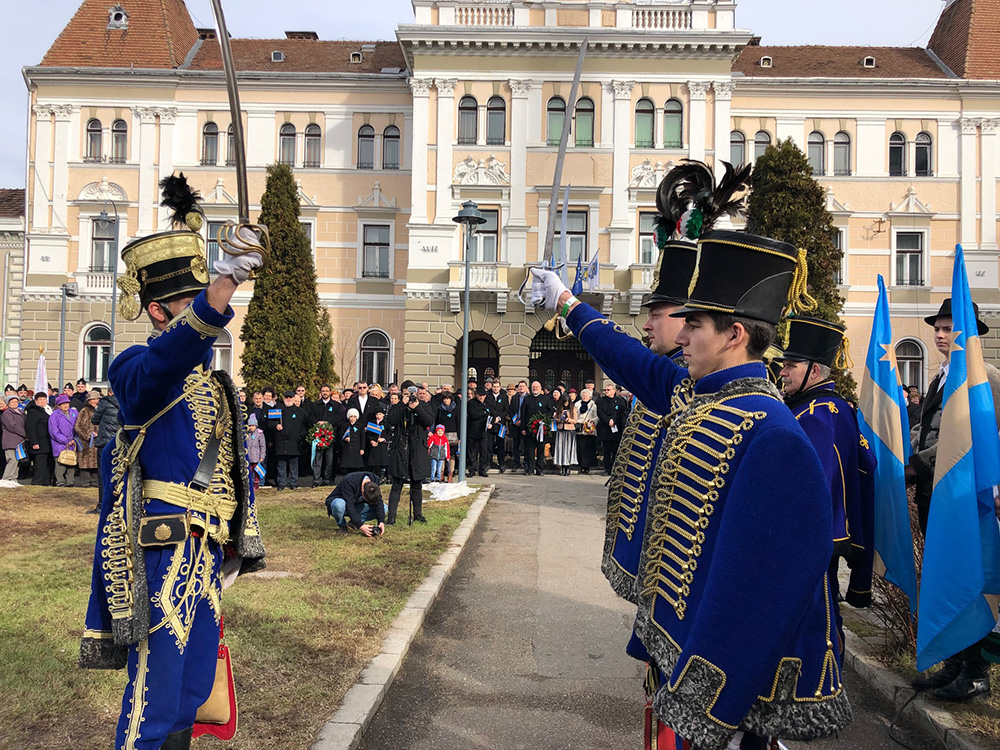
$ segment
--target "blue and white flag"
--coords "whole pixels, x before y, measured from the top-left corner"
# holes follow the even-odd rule
[[[585,270],[584,278],[587,283],[588,290],[592,291],[596,289],[599,281],[599,256],[596,252]]]
[[[262,482],[266,476],[266,471],[264,467],[259,463],[254,466],[254,470],[257,475]]]
[[[366,426],[366,431],[371,432],[377,436],[381,436],[384,430],[384,425],[372,422]]]
[[[282,410],[279,408],[272,408],[268,410],[267,417],[270,419],[282,419]]]
[[[507,431],[506,425],[501,424],[499,429],[498,432],[498,437],[502,439],[506,437]]]
[[[349,426],[345,432],[341,440],[345,440],[350,436],[351,432],[351,428]]]
[[[24,445],[25,444],[21,443],[16,446],[15,451],[15,459],[19,461],[24,460],[27,456],[26,450]]]
[[[877,461],[875,476],[874,519],[875,571],[902,590],[908,596],[911,613],[915,613],[917,606],[917,587],[912,535],[906,490],[905,470],[910,454],[906,400],[897,365],[892,335],[887,294],[883,279],[879,274],[878,279],[879,292],[860,393],[859,428]]]
[[[578,256],[576,270],[576,276],[572,287],[571,292],[574,295],[582,294],[583,290],[583,284],[586,274],[582,266],[582,259],[583,253],[581,252]]]
[[[949,369],[943,392],[942,414],[921,576],[917,641],[917,669],[924,670],[984,638],[994,627],[997,615],[985,596],[1000,593],[1000,536],[993,502],[993,488],[1000,483],[1000,447],[992,395],[983,361],[977,322],[973,308],[961,245],[956,246],[952,288],[952,343]]]

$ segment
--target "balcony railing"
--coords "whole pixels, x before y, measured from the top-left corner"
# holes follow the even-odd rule
[[[457,25],[505,27],[514,25],[514,12],[512,3],[504,2],[483,2],[479,3],[466,3],[455,7],[455,21]]]
[[[633,28],[655,30],[683,30],[692,28],[692,15],[689,8],[677,9],[671,9],[635,8],[632,13],[632,22]]]
[[[507,284],[507,273],[509,264],[493,262],[469,262],[469,283],[470,289],[491,289],[505,288]],[[448,263],[450,268],[450,286],[465,287],[465,263],[461,261],[453,261]]]
[[[96,271],[92,270],[87,272],[79,273],[75,276],[79,282],[81,291],[92,293],[113,293],[113,275],[110,270],[104,271]]]

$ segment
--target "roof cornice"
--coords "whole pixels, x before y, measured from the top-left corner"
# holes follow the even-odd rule
[[[860,88],[875,94],[888,91],[896,95],[909,92],[920,95],[925,95],[930,91],[937,90],[944,94],[966,93],[987,96],[997,96],[1000,91],[1000,81],[968,81],[960,79],[914,78],[886,79],[806,78],[786,77],[762,77],[758,78],[738,76],[732,79],[737,86],[736,93],[747,93],[765,90],[769,93],[786,93],[790,94],[819,93],[826,95],[837,89],[847,89],[853,92]]]

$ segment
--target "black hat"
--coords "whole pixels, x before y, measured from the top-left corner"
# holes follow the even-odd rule
[[[64,389],[71,389],[73,388],[73,384],[69,382],[68,382],[64,385]]]
[[[150,301],[163,301],[182,294],[198,292],[209,285],[209,272],[205,258],[204,241],[199,232],[203,224],[203,216],[198,205],[200,199],[197,192],[189,187],[184,175],[165,177],[160,184],[163,194],[162,205],[172,211],[171,220],[173,224],[184,226],[183,230],[158,233],[137,239],[122,250],[122,258],[126,265],[125,274],[117,280],[121,292],[119,303],[120,312],[127,320],[135,320]]]
[[[15,391],[15,387],[11,384],[7,384],[5,387],[4,392],[8,392]]]
[[[295,391],[293,390],[286,390],[283,394],[283,398],[294,398],[295,396]]]
[[[773,358],[778,360],[815,362],[830,367],[837,366],[837,358],[845,346],[844,326],[817,318],[804,316],[788,317],[788,342],[782,355]]]
[[[697,243],[682,240],[666,241],[661,249],[652,283],[652,292],[643,304],[645,308],[657,303],[665,303],[683,305],[686,301],[691,278],[695,268],[697,253]]]
[[[682,316],[697,311],[717,312],[759,320],[776,326],[786,308],[793,312],[812,309],[815,303],[806,292],[807,273],[804,252],[800,253],[793,245],[773,239],[736,231],[712,231],[699,238],[696,264],[684,308],[671,315]]]
[[[476,395],[479,396],[484,396],[488,394],[484,385],[479,385],[476,389]]]
[[[28,388],[25,383],[24,385],[23,383],[19,385],[17,390],[22,390],[26,391],[29,389]]]
[[[77,385],[84,384],[82,385],[87,385],[87,381],[85,378],[81,377],[76,382]]]
[[[952,312],[952,301],[950,297],[942,302],[941,306],[936,314],[931,316],[925,317],[924,321],[931,326],[935,325],[937,318],[942,317],[953,317]],[[978,335],[984,335],[989,332],[989,328],[980,318],[978,305],[973,301],[973,310],[977,321]]]

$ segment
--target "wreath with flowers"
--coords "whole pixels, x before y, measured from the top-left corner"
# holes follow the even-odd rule
[[[543,430],[548,425],[552,418],[551,416],[543,412],[538,412],[531,417],[529,421],[529,429],[539,440],[543,439],[544,434]]]
[[[319,421],[310,430],[307,436],[308,441],[315,444],[319,449],[324,449],[332,445],[335,439],[335,434],[331,423],[324,421]]]

